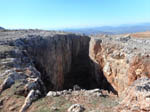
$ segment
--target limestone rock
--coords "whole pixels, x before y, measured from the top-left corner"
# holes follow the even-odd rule
[[[78,85],[74,85],[73,88],[73,90],[81,90],[80,86]]]
[[[58,92],[49,91],[47,94],[47,96],[56,97],[56,96],[60,96],[61,94],[62,93]]]
[[[24,103],[20,111],[21,112],[25,112],[29,107],[32,103],[34,101],[38,99],[41,94],[40,91],[36,90],[31,90],[26,98]]]
[[[142,112],[143,110],[147,112],[150,111],[150,97],[149,99],[150,95],[150,79],[145,77],[141,77],[143,78],[140,78],[133,83],[124,93],[125,97],[124,99],[117,108],[116,110],[119,112],[125,110],[123,111],[127,110],[125,111],[131,111],[131,110],[133,111]]]
[[[72,70],[74,63],[79,63],[78,65],[84,68],[87,66],[84,63],[87,63],[89,59],[88,54],[88,47],[90,39],[88,37],[84,36],[77,35],[71,34],[66,34],[62,35],[56,34],[57,35],[42,36],[38,35],[40,36],[33,35],[29,38],[25,38],[24,40],[20,40],[24,43],[23,45],[24,47],[27,51],[30,57],[35,61],[38,66],[39,64],[39,69],[42,69],[42,73],[43,71],[46,78],[44,79],[48,81],[52,84],[48,86],[51,87],[49,88],[56,90],[62,90],[64,85],[65,86],[67,86],[64,88],[71,88],[73,85],[74,84],[71,80],[72,84],[65,83],[64,81],[64,77],[70,77],[70,75],[69,75]],[[83,61],[79,62],[78,60],[77,60],[80,55],[84,56],[84,58],[87,58],[87,62],[80,63]],[[76,72],[75,75],[78,75]],[[74,78],[71,79],[74,80]],[[68,79],[70,78],[65,78]]]
[[[103,92],[99,89],[94,89],[90,90],[86,90],[84,94],[86,96],[98,96],[96,97],[105,96],[101,93]]]
[[[6,78],[0,88],[0,93],[4,90],[10,87],[11,87],[12,84],[14,84],[14,80],[10,77],[7,78],[7,80]]]
[[[78,104],[73,104],[70,108],[69,106],[68,112],[83,112],[85,109],[82,105]]]
[[[117,91],[119,95],[120,94],[130,85],[136,80],[141,77],[145,76],[150,78],[150,51],[149,44],[150,46],[150,41],[148,38],[145,42],[145,39],[138,38],[132,38],[128,36],[127,37],[115,36],[108,36],[107,38],[101,37],[92,37],[90,42],[89,55],[91,59],[93,62],[93,70],[93,74],[96,78],[97,83],[103,87],[110,86],[106,82],[108,81],[111,86],[107,89],[111,89],[111,91]]]

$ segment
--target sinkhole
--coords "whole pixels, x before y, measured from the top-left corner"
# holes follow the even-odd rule
[[[73,34],[68,34],[66,35],[57,35],[49,36],[45,37],[37,36],[30,38],[29,39],[27,43],[26,49],[31,57],[36,68],[41,74],[42,81],[43,81],[47,90],[47,92],[51,90],[55,91],[67,89],[72,89],[74,85],[78,85],[79,86],[83,89],[90,89],[99,88],[111,91],[113,91],[113,89],[105,77],[102,70],[99,69],[99,77],[95,76],[94,68],[94,64],[95,64],[89,57],[89,46],[90,38],[86,36],[82,36]]]

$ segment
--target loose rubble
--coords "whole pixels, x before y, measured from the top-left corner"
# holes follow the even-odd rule
[[[105,95],[104,95],[100,89],[84,90],[86,89],[76,90],[68,89],[70,90],[56,91],[49,91],[47,94],[47,96],[55,97],[69,95],[77,95],[90,96],[95,96],[100,97],[107,96]]]

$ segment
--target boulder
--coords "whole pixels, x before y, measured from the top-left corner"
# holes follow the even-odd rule
[[[69,106],[68,112],[83,112],[85,109],[82,105],[78,104],[73,104],[70,108]]]
[[[77,90],[81,90],[80,86],[76,84],[76,85],[73,86],[73,90],[76,91]]]
[[[32,103],[33,101],[37,100],[40,96],[41,94],[39,90],[31,90],[26,98],[24,103],[20,111],[18,112],[25,112],[29,107]]]

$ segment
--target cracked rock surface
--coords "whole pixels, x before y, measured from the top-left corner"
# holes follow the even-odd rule
[[[91,59],[96,63],[93,64],[94,68],[93,66],[94,75],[96,75],[96,77],[100,77],[98,69],[99,70],[103,71],[104,74],[109,83],[111,84],[114,89],[114,90],[118,92],[118,94],[121,94],[123,90],[133,83],[136,80],[141,77],[145,76],[150,78],[150,38],[145,39],[141,38],[133,38],[129,36],[125,37],[119,36],[108,36],[106,37],[93,37],[90,42],[89,54]],[[101,80],[97,80],[98,82]]]

